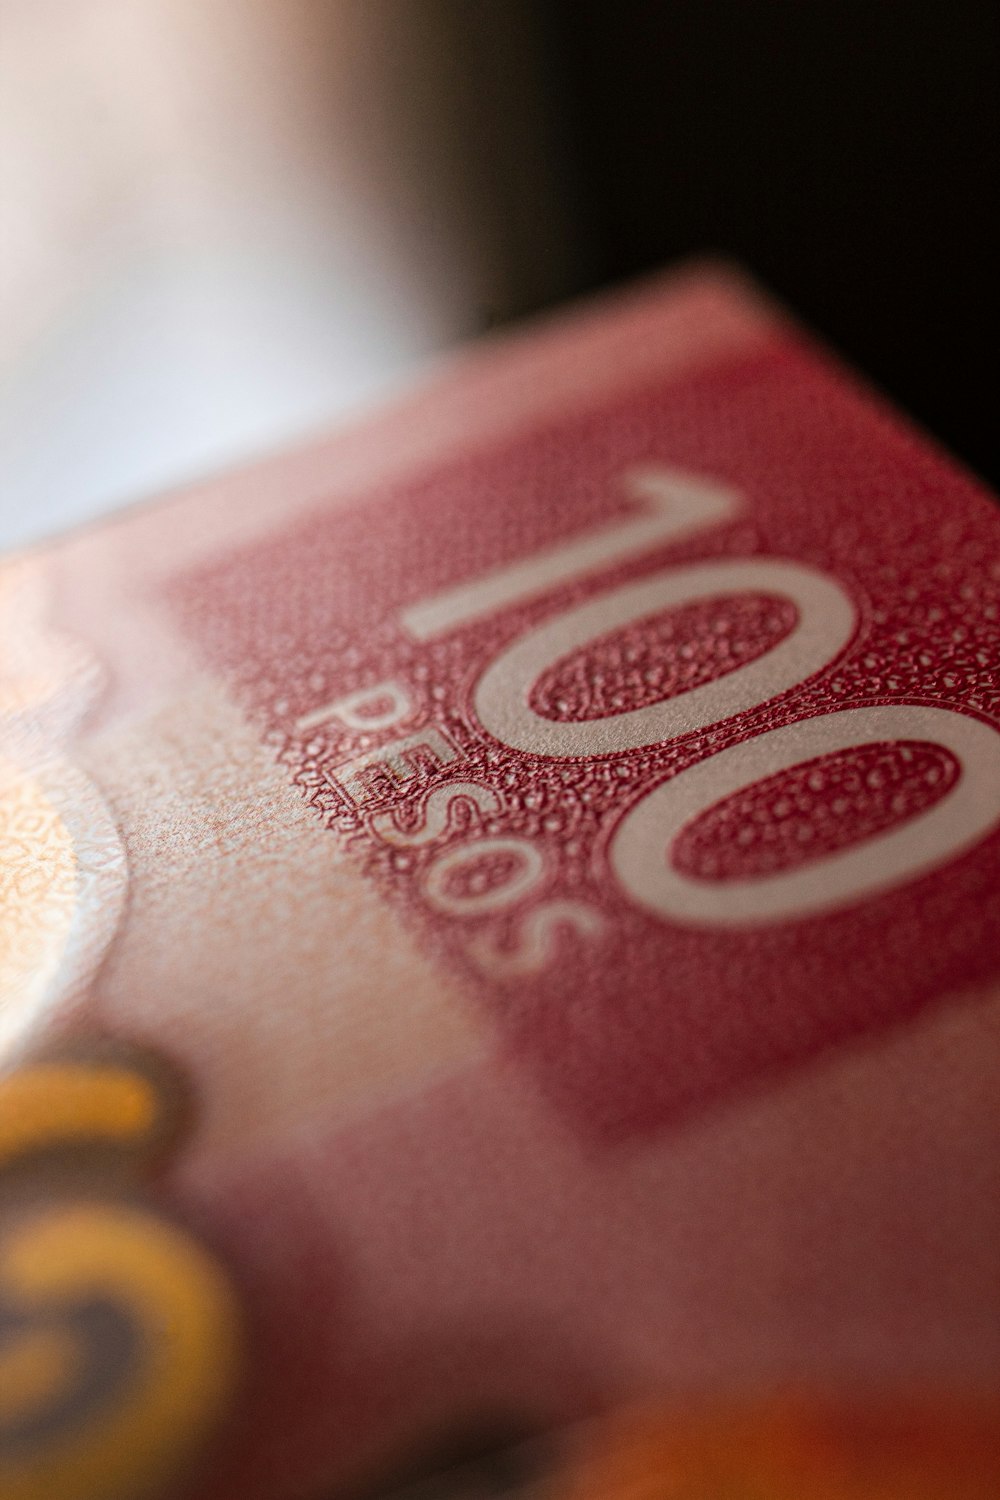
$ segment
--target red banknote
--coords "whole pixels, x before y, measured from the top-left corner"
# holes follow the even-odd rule
[[[368,424],[9,561],[0,568],[0,1489],[10,1500],[322,1500],[390,1492],[642,1500],[731,1494],[810,1498],[988,1495],[1000,1479],[989,1440],[1000,1377],[1000,515],[980,487],[733,271],[707,265],[476,350]]]

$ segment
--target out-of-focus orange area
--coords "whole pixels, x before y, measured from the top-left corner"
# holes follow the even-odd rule
[[[53,1062],[14,1072],[0,1079],[0,1170],[14,1158],[41,1149],[95,1139],[102,1143],[132,1142],[150,1132],[158,1112],[152,1082],[131,1070],[108,1068],[99,1073],[89,1067],[67,1062]]]
[[[753,1403],[683,1410],[644,1407],[619,1414],[587,1429],[565,1471],[544,1490],[544,1500],[992,1500],[1000,1491],[1000,1401],[953,1398],[844,1400],[792,1396]]]

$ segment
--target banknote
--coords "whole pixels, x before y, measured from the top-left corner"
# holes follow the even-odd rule
[[[1000,1378],[1000,515],[980,484],[819,346],[738,270],[706,262],[472,348],[360,425],[6,560],[0,575],[0,1493],[12,1500],[321,1500],[396,1492],[645,1500],[727,1493],[829,1497],[993,1494],[989,1433]]]

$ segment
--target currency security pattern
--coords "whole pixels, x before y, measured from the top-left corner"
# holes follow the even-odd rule
[[[781,331],[764,350],[735,356],[682,381],[654,383],[480,450],[409,482],[315,514],[184,578],[171,592],[183,621],[241,697],[303,795],[435,956],[461,975],[505,1046],[585,1140],[609,1146],[639,1137],[851,1038],[900,1021],[997,976],[1000,914],[992,897],[1000,875],[1000,573],[988,510],[969,482],[814,353]]]

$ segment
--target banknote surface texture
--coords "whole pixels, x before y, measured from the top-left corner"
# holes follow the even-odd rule
[[[904,1412],[948,1413],[926,1472],[965,1446],[969,1496],[986,1471],[982,1403],[1000,1381],[1000,514],[978,485],[731,271],[708,265],[474,353],[366,426],[132,514],[0,567],[0,1193],[0,1476],[16,1500],[192,1495],[199,1500],[318,1500],[389,1484],[407,1452],[447,1450],[450,1434],[496,1428],[500,1447],[638,1401],[672,1412],[707,1391],[729,1411],[759,1410],[763,1475],[773,1426],[811,1454],[823,1401],[911,1403]],[[688,1440],[658,1416],[643,1454]],[[828,1393],[786,1422],[794,1390]],[[555,1496],[591,1493],[569,1467]]]

